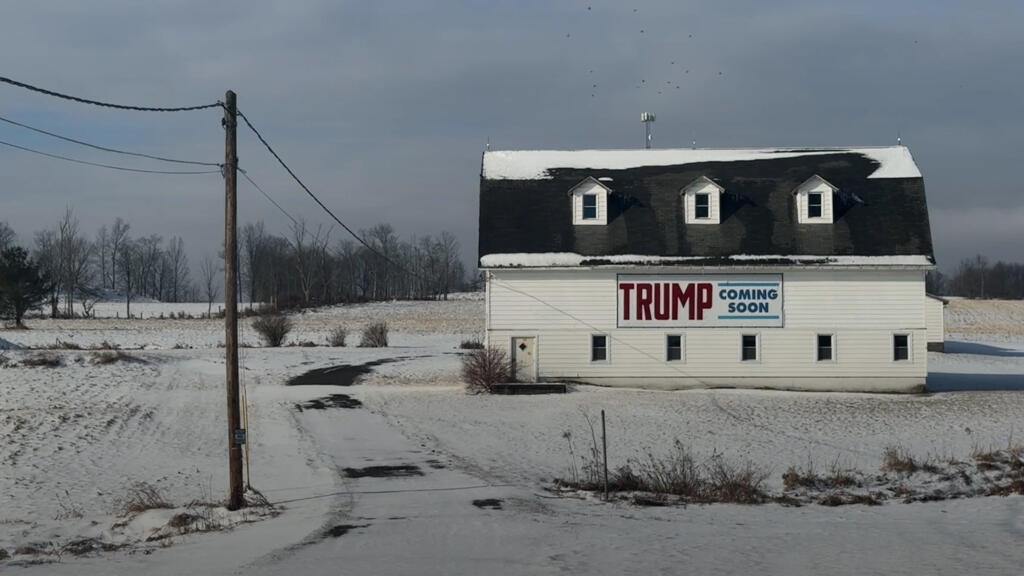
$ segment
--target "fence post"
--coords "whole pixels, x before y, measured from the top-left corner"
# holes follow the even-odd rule
[[[602,443],[603,447],[602,451],[603,457],[604,487],[604,500],[608,502],[608,470],[607,447],[607,442],[605,418],[605,412],[602,408],[601,413],[602,435]]]

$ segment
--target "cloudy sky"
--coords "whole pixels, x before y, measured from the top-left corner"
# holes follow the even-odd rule
[[[493,148],[642,147],[641,111],[656,112],[655,146],[703,146],[890,145],[901,134],[925,175],[939,266],[950,270],[960,258],[981,252],[993,259],[1021,260],[1024,249],[1024,190],[1016,174],[1024,149],[1024,3],[1006,0],[977,3],[944,0],[828,2],[547,0],[428,2],[114,0],[6,2],[0,20],[0,75],[91,98],[134,104],[173,106],[213,102],[231,88],[239,94],[239,104],[313,190],[355,229],[389,221],[404,235],[455,231],[469,260],[475,255],[479,156],[489,138]],[[164,176],[127,174],[48,159],[0,146],[0,214],[26,242],[35,230],[53,225],[69,205],[89,232],[119,216],[131,221],[133,234],[183,235],[194,262],[219,248],[223,213],[220,176]],[[70,103],[0,84],[0,116],[105,145],[215,162],[223,159],[223,137],[217,110],[166,115],[112,111]],[[315,226],[329,222],[259,147],[252,135],[240,128],[240,164],[289,211]],[[166,167],[97,153],[0,123],[0,140],[89,160],[146,167]],[[244,182],[240,186],[240,219],[264,219],[271,230],[285,233],[288,221]]]

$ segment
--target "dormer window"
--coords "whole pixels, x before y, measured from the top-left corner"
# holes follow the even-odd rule
[[[814,175],[799,186],[794,192],[798,224],[832,224],[834,211],[833,207],[835,194],[839,192],[837,188],[820,176]]]
[[[681,190],[682,202],[686,224],[718,224],[720,220],[721,195],[725,189],[706,176],[702,176]]]
[[[598,212],[598,198],[597,194],[584,194],[582,197],[582,211],[583,209],[582,218],[584,220],[596,220]]]
[[[817,192],[813,193],[809,193],[807,201],[808,219],[821,218],[822,214],[822,194]]]
[[[574,225],[607,225],[608,211],[608,199],[611,189],[603,183],[592,177],[588,177],[572,188],[569,192]]]
[[[706,193],[699,193],[694,195],[695,207],[695,219],[708,219],[710,216],[710,195]]]

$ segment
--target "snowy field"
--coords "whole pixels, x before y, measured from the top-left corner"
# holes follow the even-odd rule
[[[1004,447],[1024,435],[1024,303],[953,301],[947,309],[948,354],[929,353],[929,394],[908,396],[716,390],[667,392],[580,387],[568,395],[496,397],[466,395],[458,382],[459,342],[483,331],[483,301],[463,298],[447,302],[389,303],[339,307],[296,315],[290,343],[312,341],[320,347],[242,348],[242,379],[248,395],[252,483],[283,511],[279,516],[230,530],[144,542],[149,525],[117,528],[122,501],[135,482],[150,482],[173,504],[223,497],[226,486],[222,329],[221,320],[117,319],[31,320],[28,330],[0,330],[0,340],[19,348],[3,353],[9,363],[0,372],[0,548],[10,557],[0,563],[24,565],[38,574],[319,573],[385,574],[766,572],[783,574],[858,573],[1017,574],[1024,557],[1018,545],[1024,530],[1024,497],[989,497],[940,502],[835,508],[725,505],[649,508],[557,496],[547,491],[553,477],[568,475],[569,453],[563,433],[571,430],[579,452],[589,434],[583,415],[607,410],[610,467],[647,452],[662,453],[678,438],[699,454],[721,453],[771,470],[770,486],[777,490],[786,467],[814,463],[820,470],[835,462],[867,472],[878,471],[884,447],[898,444],[921,456],[967,458],[974,449]],[[361,326],[383,319],[392,327],[391,347],[382,349],[323,347],[329,329],[346,325],[353,345]],[[60,349],[60,367],[31,367],[21,364],[59,341],[90,348],[106,342],[131,350],[132,361],[93,365],[97,350]],[[376,363],[354,386],[283,386],[287,380],[314,368]],[[121,551],[79,555],[63,551],[67,543],[85,538],[133,544]],[[366,473],[367,466],[400,466],[397,478]],[[363,404],[352,408],[331,407],[332,394],[334,399]],[[242,341],[256,345],[256,337],[246,329]]]

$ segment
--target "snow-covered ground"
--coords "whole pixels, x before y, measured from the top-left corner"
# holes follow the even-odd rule
[[[24,348],[71,341],[84,347],[107,343],[147,349],[129,352],[138,360],[95,366],[93,350],[60,350],[61,366],[51,368],[20,365],[41,350],[4,351],[10,365],[0,373],[0,549],[14,555],[6,564],[42,563],[28,572],[44,574],[319,573],[386,574],[763,572],[793,574],[1016,573],[1024,560],[1018,544],[1024,531],[1024,497],[990,497],[953,501],[843,508],[715,505],[657,509],[558,497],[546,491],[552,477],[567,475],[570,455],[563,432],[572,430],[577,453],[590,442],[584,416],[607,410],[611,467],[649,451],[663,453],[677,438],[705,456],[715,451],[771,469],[770,486],[777,488],[787,467],[812,463],[825,470],[833,461],[868,472],[877,471],[884,447],[899,444],[921,456],[967,458],[975,448],[1000,448],[1020,439],[1024,417],[1024,335],[1011,329],[1022,303],[953,302],[947,310],[948,354],[929,353],[931,394],[903,396],[717,390],[666,392],[581,387],[568,395],[497,397],[467,395],[458,383],[458,343],[482,331],[483,302],[473,299],[340,307],[297,315],[292,341],[323,342],[333,326],[358,327],[384,318],[392,327],[392,347],[384,349],[300,347],[242,349],[242,378],[248,394],[252,481],[283,513],[227,532],[173,537],[174,546],[141,542],[123,550],[86,556],[13,554],[25,546],[54,550],[81,537],[125,541],[115,528],[120,501],[135,482],[151,482],[176,506],[200,498],[222,498],[226,485],[221,321],[215,320],[32,320],[29,329],[0,331],[0,338]],[[355,386],[283,386],[288,379],[315,368],[381,362]],[[368,466],[399,466],[396,477],[374,477]],[[139,527],[133,534],[141,539],[156,525]]]

